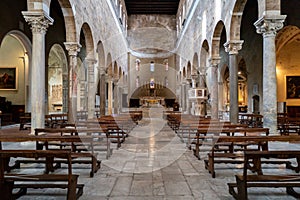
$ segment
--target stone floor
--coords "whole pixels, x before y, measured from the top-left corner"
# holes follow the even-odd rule
[[[88,200],[102,200],[106,199],[115,200],[162,200],[166,199],[179,200],[190,200],[194,199],[209,200],[228,200],[233,199],[228,191],[227,182],[234,182],[234,174],[241,173],[241,166],[228,164],[221,164],[216,166],[216,178],[212,178],[204,167],[204,162],[196,158],[191,151],[187,149],[185,145],[166,124],[166,121],[162,120],[160,108],[153,108],[149,114],[149,118],[145,117],[133,131],[118,150],[115,146],[112,155],[108,160],[103,154],[102,166],[92,179],[89,176],[89,169],[85,169],[80,166],[74,166],[73,173],[80,174],[79,182],[85,184],[83,196],[79,199]],[[249,199],[259,199],[263,200],[276,199],[295,199],[285,194],[285,189],[254,188],[249,190]],[[57,189],[53,190],[29,190],[27,195],[20,198],[23,199],[65,199],[65,191]],[[299,148],[297,144],[283,144],[275,143],[270,145],[271,148],[280,148],[284,149],[291,148]],[[265,171],[273,171],[286,172],[284,166],[277,165],[269,167]],[[33,171],[41,170],[43,167],[33,169],[29,164],[22,166],[22,170]],[[35,144],[29,143],[21,143],[22,148],[31,148]],[[21,148],[15,144],[7,144],[4,145],[5,148]],[[4,132],[10,128],[3,127],[0,132]]]

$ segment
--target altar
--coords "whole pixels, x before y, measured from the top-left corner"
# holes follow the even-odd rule
[[[149,96],[145,97],[141,97],[140,100],[140,105],[142,105],[142,107],[149,107],[153,106],[160,105],[164,106],[165,105],[165,101],[164,97],[154,97]]]

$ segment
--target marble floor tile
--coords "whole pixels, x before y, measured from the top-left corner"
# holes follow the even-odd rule
[[[100,169],[93,178],[89,178],[89,169],[85,166],[75,165],[73,172],[79,175],[79,183],[85,184],[84,188],[84,192],[80,199],[87,200],[234,200],[228,191],[227,182],[235,182],[234,175],[242,172],[242,165],[224,164],[216,164],[216,178],[212,178],[204,166],[203,158],[206,156],[207,150],[203,147],[201,150],[202,159],[199,161],[174,132],[166,125],[166,121],[162,119],[162,110],[156,108],[150,110],[129,135],[118,150],[116,144],[112,144],[113,152],[112,156],[108,160],[103,155]],[[278,200],[284,199],[286,200],[295,199],[290,196],[286,195],[284,188],[251,188],[248,190],[249,196],[249,200]],[[20,200],[56,200],[65,199],[66,190],[48,189],[46,190],[29,190],[27,195],[21,197]],[[35,143],[3,143],[3,149],[34,149]],[[270,149],[300,149],[300,145],[295,143],[269,143]],[[35,173],[39,170],[43,170],[43,166],[32,164],[28,165],[22,165],[20,170],[16,170],[15,172]],[[287,172],[284,165],[278,165],[265,168],[266,172]],[[66,167],[64,167],[56,172],[62,173],[66,171]],[[2,132],[6,129],[3,127]]]

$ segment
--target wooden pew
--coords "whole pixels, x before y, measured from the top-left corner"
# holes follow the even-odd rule
[[[285,142],[296,141],[300,141],[300,136],[281,136],[275,135],[277,136],[224,136],[214,137],[212,138],[213,144],[224,143],[222,142],[229,143],[237,144],[242,143],[247,143],[256,144],[258,148],[254,149],[258,151],[260,150],[268,150],[268,144],[270,141]],[[211,150],[212,151],[207,154],[208,158],[204,160],[205,164],[205,168],[211,173],[213,178],[215,178],[215,169],[214,165],[218,163],[227,163],[242,164],[244,160],[237,160],[237,158],[243,158],[244,154],[243,153],[244,150],[252,150],[246,148],[243,150],[239,152],[232,152],[226,153],[222,152],[218,152],[214,149],[215,145],[213,145]],[[279,164],[286,164],[286,168],[289,168],[294,169],[290,164],[290,162],[286,161],[265,160],[264,162],[266,163]],[[225,159],[218,160],[216,159],[223,158]]]
[[[239,114],[239,121],[240,119],[239,123],[243,124],[247,124],[250,127],[256,128],[259,127],[263,127],[263,115],[247,113],[243,113],[245,114]]]
[[[56,143],[64,144],[69,147],[71,147],[72,164],[86,164],[91,165],[90,177],[93,177],[95,173],[99,170],[101,165],[101,161],[97,160],[97,156],[94,150],[94,137],[90,136],[66,135],[55,134],[51,135],[52,134],[34,135],[30,135],[0,134],[0,149],[2,149],[1,142],[24,142],[31,141],[36,142],[36,150],[41,150],[45,147],[46,150],[49,150],[49,143],[58,142]],[[18,168],[21,163],[43,163],[43,160],[33,159],[28,159],[24,160],[17,160],[15,167]],[[77,151],[76,146],[80,144],[86,144],[90,146],[89,152],[83,152]],[[66,162],[63,160],[54,160],[59,165]],[[43,131],[41,128],[37,131]],[[80,158],[89,158],[87,159],[78,159]],[[58,129],[51,129],[54,130],[60,130]],[[58,149],[64,149],[62,148],[55,148]]]
[[[19,130],[26,130],[31,127],[31,113],[23,113],[22,116],[19,117],[20,122],[20,126]]]
[[[229,127],[223,126],[225,127],[212,128],[214,127],[202,128],[198,128],[196,133],[195,138],[196,141],[194,142],[195,146],[195,151],[194,149],[195,156],[199,158],[198,156],[200,147],[203,143],[202,142],[203,139],[208,139],[204,136],[210,135],[211,136],[222,136],[223,133],[227,136],[234,136],[237,134],[242,134],[243,136],[250,135],[260,135],[264,134],[265,135],[269,135],[269,129],[267,128],[252,128],[242,127],[236,126],[238,127],[227,126]],[[222,142],[222,144],[219,140],[218,143],[214,141],[211,144],[215,145],[228,144],[230,145],[230,148],[232,148],[233,142]],[[241,142],[240,145],[242,145]]]
[[[68,149],[72,151],[72,163],[75,164],[75,163],[80,164],[86,164],[91,165],[90,177],[93,177],[96,172],[100,169],[101,161],[97,159],[98,154],[96,153],[94,149],[95,145],[95,140],[94,142],[95,137],[90,135],[78,135],[78,131],[76,129],[70,128],[53,129],[49,128],[41,129],[37,128],[36,130],[35,128],[35,135],[37,136],[41,133],[48,135],[57,134],[61,134],[59,135],[64,136],[68,135],[72,137],[73,136],[77,136],[73,138],[76,140],[72,142],[60,141],[59,141],[55,143],[47,141],[48,142],[41,142],[43,143],[37,142],[36,148],[39,149],[43,149],[43,145],[47,150],[53,148],[55,149],[55,146],[60,148],[61,149]],[[85,142],[84,140],[78,141],[77,135],[80,138],[85,137]],[[86,159],[81,159],[84,158]]]
[[[132,116],[120,114],[122,115],[108,115],[97,118],[99,124],[102,130],[107,134],[110,139],[111,143],[117,143],[117,147],[118,149],[121,145],[125,140],[125,139],[136,124],[132,121],[131,117]]]
[[[68,121],[68,115],[65,113],[59,114],[59,113],[57,114],[53,114],[49,115],[51,116],[51,128],[54,128],[59,127],[63,124],[67,123]]]
[[[82,195],[84,184],[77,184],[78,175],[72,174],[72,163],[71,152],[67,151],[60,151],[38,150],[0,150],[0,195],[6,200],[14,199],[26,194],[28,188],[32,188],[36,189],[43,188],[54,188],[67,189],[67,200],[77,199]],[[49,171],[53,164],[54,158],[60,158],[65,159],[68,164],[68,174],[17,174],[5,173],[5,171],[9,171],[9,162],[12,157],[39,158],[46,158],[46,171]],[[12,188],[17,188],[21,189],[16,193],[13,193]],[[4,185],[9,182],[9,186]],[[76,193],[76,188],[78,190]]]
[[[262,170],[261,164],[262,162],[262,158],[266,158],[287,159],[296,158],[298,166],[295,167],[297,173],[299,173],[300,155],[300,150],[295,151],[244,151],[244,160],[243,175],[235,175],[236,183],[228,183],[229,193],[236,199],[240,200],[244,200],[248,199],[248,195],[247,188],[252,187],[265,187],[269,188],[273,187],[277,188],[280,187],[285,187],[288,194],[298,199],[300,198],[300,194],[296,192],[293,188],[296,187],[300,187],[300,178],[299,174],[274,174],[272,171],[272,174],[264,174]],[[257,173],[255,174],[248,175],[248,170],[252,171]],[[237,188],[237,192],[236,192],[234,188]]]

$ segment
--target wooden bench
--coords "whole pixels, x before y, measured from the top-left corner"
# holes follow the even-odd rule
[[[229,193],[236,199],[240,200],[244,200],[248,199],[248,195],[247,188],[254,187],[265,187],[269,188],[274,187],[276,188],[281,187],[285,187],[288,194],[298,199],[300,198],[300,194],[296,192],[293,188],[296,187],[300,187],[300,174],[263,174],[261,163],[262,163],[262,158],[266,158],[287,159],[296,158],[298,166],[295,167],[299,173],[300,154],[300,150],[297,151],[244,151],[244,160],[243,175],[235,175],[236,183],[228,183]],[[255,174],[248,175],[248,170],[252,171],[257,173]],[[238,188],[236,193],[235,188]]]
[[[54,188],[67,189],[67,199],[69,200],[78,199],[82,195],[84,184],[77,184],[78,175],[72,174],[72,163],[71,152],[67,151],[60,151],[38,150],[0,150],[0,195],[6,199],[14,199],[26,194],[28,188],[32,188],[36,189],[43,188]],[[12,157],[39,158],[45,158],[46,162],[45,163],[46,171],[50,171],[53,165],[54,158],[58,158],[65,159],[68,164],[68,174],[17,174],[5,173],[5,171],[10,172],[9,162]],[[12,188],[17,188],[21,189],[16,193],[13,193]],[[78,190],[76,193],[76,188]]]
[[[300,141],[300,136],[280,136],[276,135],[274,136],[223,136],[215,137],[211,140],[215,140],[215,142],[219,142],[242,143],[252,143],[257,144],[258,148],[257,147],[256,151],[261,150],[268,150],[268,143],[271,142],[281,142]],[[242,164],[244,160],[235,160],[238,158],[243,158],[244,156],[243,151],[246,150],[250,150],[246,148],[244,150],[240,152],[226,153],[215,152],[213,147],[212,151],[208,153],[208,159],[204,160],[205,164],[205,168],[208,169],[209,173],[211,173],[213,178],[215,178],[215,169],[214,165],[218,163],[229,163]],[[287,169],[292,169],[297,170],[297,168],[294,168],[289,161],[269,160],[264,160],[264,163],[277,164],[285,164]],[[220,160],[215,159],[218,158],[224,158]]]
[[[40,150],[44,149],[49,150],[49,143],[55,146],[55,142],[60,145],[57,146],[59,148],[53,148],[53,150],[63,149],[66,150],[70,150],[66,148],[60,148],[61,143],[63,144],[71,149],[72,164],[86,164],[91,165],[90,177],[93,177],[95,173],[99,170],[101,165],[101,161],[97,159],[97,155],[94,151],[94,137],[90,136],[66,135],[54,134],[32,135],[28,135],[22,134],[24,135],[9,134],[5,135],[0,133],[0,144],[1,146],[1,142],[26,142],[31,141],[36,142],[36,150]],[[25,160],[17,160],[15,167],[18,168],[21,163],[42,163],[46,161],[35,159],[27,159]],[[76,150],[77,146],[83,145],[86,144],[92,148],[87,152],[82,152]],[[63,163],[66,163],[65,160],[55,160],[55,162],[58,166]],[[38,129],[41,131],[45,131],[46,130]],[[51,129],[54,130],[60,130],[58,129]],[[89,159],[83,159],[87,157]],[[2,147],[0,146],[0,150]]]
[[[51,128],[54,128],[59,127],[63,124],[67,123],[68,121],[68,115],[65,113],[61,113],[63,114],[56,113],[58,114],[53,114],[49,115],[51,116]]]
[[[263,127],[263,115],[247,113],[243,114],[239,114],[239,123],[243,124],[247,124],[250,127]]]
[[[75,136],[73,141],[63,141],[65,140],[50,142],[52,141],[42,142],[36,142],[36,149],[43,149],[43,145],[46,150],[59,148],[62,149],[66,149],[71,150],[72,154],[72,163],[82,164],[86,164],[91,165],[90,177],[93,177],[96,172],[100,169],[101,161],[97,159],[98,154],[94,151],[95,141],[95,137],[90,135],[78,135],[78,130],[71,128],[62,128],[58,129],[48,128],[41,129],[37,128],[35,131],[35,135],[37,136],[41,133],[48,135],[56,134],[60,134],[62,136],[71,136],[69,137]],[[57,163],[61,163],[59,160]]]
[[[31,126],[31,113],[23,113],[19,118],[20,123],[20,127],[19,130],[26,130],[30,128]]]
[[[120,115],[108,115],[97,118],[99,124],[102,130],[107,134],[110,139],[111,143],[117,143],[117,148],[119,148],[124,141],[125,141],[126,136],[127,138],[129,134],[136,124],[132,122],[131,116],[122,114]]]
[[[201,128],[201,127],[197,129],[194,140],[193,144],[195,145],[194,154],[195,156],[199,158],[200,146],[204,145],[203,144],[203,140],[210,138],[208,137],[204,137],[207,136],[220,137],[225,134],[227,136],[234,136],[239,134],[244,136],[248,135],[249,136],[254,134],[255,136],[260,135],[269,135],[269,129],[267,128],[256,128],[238,127],[240,126],[235,127],[230,126],[226,127],[226,125],[223,127],[219,127],[215,128],[213,127]],[[230,149],[231,147],[231,153],[233,153],[233,149],[232,151],[234,141],[234,137],[233,138],[231,142],[212,141],[210,142],[212,150],[214,150],[216,145],[221,146],[222,144],[228,146],[228,144]],[[243,145],[244,144],[249,144],[244,141]],[[242,142],[238,144],[242,145]]]
[[[244,157],[243,150],[250,150],[247,144],[253,145],[252,150],[268,150],[268,145],[269,141],[289,142],[290,141],[300,141],[300,137],[284,136],[286,137],[278,136],[221,136],[219,137],[214,137],[210,140],[214,141],[211,143],[218,145],[218,143],[232,143],[232,145],[238,146],[241,144],[243,145],[241,149],[240,147],[238,152],[233,149],[229,149],[229,151],[220,151],[212,145],[211,151],[207,153],[207,159],[204,159],[205,167],[214,179],[216,175],[215,168],[215,164],[225,163],[238,164],[243,164],[243,155]],[[265,163],[280,164],[285,164],[287,168],[292,168],[289,161],[268,160],[264,160]]]

